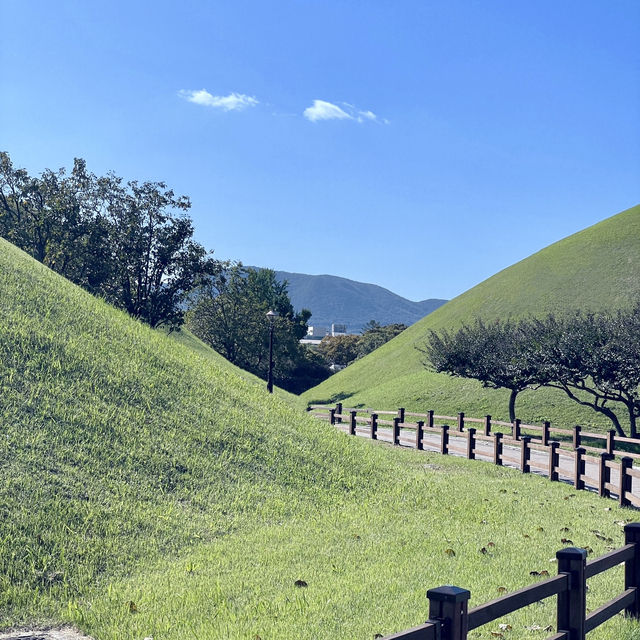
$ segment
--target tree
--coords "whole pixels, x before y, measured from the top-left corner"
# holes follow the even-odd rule
[[[472,326],[464,326],[456,332],[431,332],[426,348],[427,362],[434,370],[481,381],[487,387],[510,389],[509,413],[511,421],[515,419],[515,403],[517,395],[525,389],[543,386],[560,389],[572,400],[607,417],[621,436],[626,435],[612,403],[621,403],[627,409],[630,437],[637,437],[637,421],[640,415],[640,302],[632,309],[609,313],[576,313],[560,318],[550,315],[543,318],[485,324],[479,320]]]
[[[108,239],[109,231],[106,219],[100,212],[96,197],[96,177],[86,171],[86,165],[82,159],[75,159],[72,173],[68,176],[63,168],[56,172],[46,169],[39,178],[30,177],[24,169],[14,169],[8,154],[0,152],[0,234],[47,266],[93,292],[98,292],[102,283],[108,278],[108,268],[111,259]]]
[[[363,357],[381,346],[398,335],[407,328],[407,325],[400,323],[392,324],[383,326],[374,320],[370,320],[363,328],[362,333],[358,343],[358,358]]]
[[[183,305],[188,293],[208,277],[215,276],[220,268],[219,263],[213,260],[201,245],[191,239],[194,231],[191,219],[183,213],[191,206],[187,197],[178,197],[161,182],[128,182],[125,189],[114,179],[109,186],[112,201],[108,209],[111,226],[110,247],[115,258],[111,277],[102,287],[106,298],[154,327],[162,324],[174,327],[182,324],[184,313]]]
[[[360,336],[354,335],[339,335],[335,336],[325,336],[318,347],[318,351],[327,363],[346,366],[358,357],[358,349]]]
[[[539,346],[541,367],[544,371],[547,386],[560,389],[576,402],[606,416],[611,421],[619,435],[625,436],[619,417],[609,403],[618,402],[625,406],[628,416],[630,437],[637,438],[637,419],[640,415],[640,303],[630,310],[619,310],[616,314],[602,313],[579,313],[560,319],[550,316],[538,321],[539,333],[544,339]]]
[[[451,375],[479,380],[486,387],[498,389],[502,388],[510,390],[508,410],[510,421],[516,420],[515,404],[518,394],[528,388],[542,384],[543,380],[533,337],[535,332],[533,324],[523,321],[519,323],[496,321],[487,325],[479,319],[472,325],[464,325],[454,333],[443,330],[439,333],[431,331],[425,348],[420,350],[427,355],[425,365],[430,366],[436,371]]]
[[[304,309],[296,314],[289,299],[286,282],[277,282],[274,271],[267,269],[255,270],[246,268],[239,264],[226,264],[219,274],[202,287],[192,301],[187,317],[187,326],[200,338],[234,364],[265,379],[268,370],[269,328],[266,314],[270,309],[277,312],[274,331],[274,380],[277,385],[289,390],[301,391],[301,380],[313,381],[312,386],[329,375],[327,369],[300,344],[300,340],[306,333],[310,312]]]
[[[193,225],[185,213],[191,207],[187,197],[178,197],[161,182],[126,182],[111,173],[100,178],[89,172],[83,159],[75,159],[73,169],[68,176],[63,168],[55,172],[47,169],[38,177],[32,177],[23,169],[14,169],[7,152],[0,154],[0,234],[54,270],[154,327],[162,324],[174,329],[183,322],[183,304],[188,292],[204,278],[216,274],[218,266],[201,245],[192,240]]]

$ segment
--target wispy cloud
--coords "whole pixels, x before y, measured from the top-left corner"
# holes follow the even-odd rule
[[[313,122],[320,120],[345,119],[352,119],[354,118],[337,105],[321,100],[314,100],[312,106],[306,108],[303,113],[304,117]]]
[[[259,101],[254,97],[233,92],[226,96],[214,96],[205,89],[200,90],[182,90],[178,92],[179,96],[191,102],[199,105],[221,109],[225,111],[239,110],[259,104]]]
[[[370,110],[359,110],[349,103],[341,103],[341,106],[322,100],[314,100],[312,106],[306,108],[303,113],[304,117],[313,122],[321,120],[330,120],[334,119],[351,120],[361,123],[368,121],[389,124],[389,120],[378,118],[380,117]]]

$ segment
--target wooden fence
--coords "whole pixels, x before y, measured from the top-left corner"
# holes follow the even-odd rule
[[[640,498],[633,493],[633,478],[640,478],[640,471],[632,467],[633,458],[640,458],[640,452],[626,450],[631,446],[639,444],[638,440],[616,436],[613,429],[606,434],[583,432],[579,425],[570,430],[551,427],[549,421],[539,425],[493,421],[489,415],[481,419],[466,417],[463,412],[455,416],[437,416],[432,410],[425,413],[410,413],[401,408],[396,411],[344,409],[339,402],[336,406],[312,405],[308,408],[316,418],[325,419],[349,433],[400,445],[461,455],[471,459],[485,459],[500,465],[506,462],[519,467],[524,474],[536,469],[555,481],[568,474],[561,469],[560,455],[571,457],[572,466],[569,478],[577,489],[594,488],[605,498],[616,492],[621,505],[640,507]],[[553,596],[557,596],[556,633],[546,640],[585,640],[585,635],[622,611],[629,616],[640,620],[640,522],[625,525],[625,546],[587,562],[587,550],[568,547],[557,552],[558,575],[468,610],[469,590],[455,586],[442,586],[428,591],[429,619],[420,626],[389,636],[384,640],[465,640],[469,632],[527,606]],[[586,604],[587,579],[621,564],[625,564],[624,591],[594,611],[587,613]],[[597,469],[596,477],[586,474],[587,458],[592,460],[591,467]],[[545,463],[532,459],[531,452],[544,452]],[[602,447],[585,444],[584,440],[604,442]],[[518,454],[515,458],[507,455],[504,445]],[[559,434],[565,440],[551,440],[553,434]],[[586,451],[597,452],[597,457],[587,456]],[[617,475],[617,483],[612,483],[612,472]],[[411,423],[407,418],[425,418]],[[480,431],[470,424],[482,424]],[[390,419],[380,419],[381,415],[394,416]],[[455,422],[453,430],[447,422]],[[621,443],[626,449],[616,449]]]
[[[556,632],[546,640],[583,640],[586,634],[622,611],[630,617],[640,618],[640,522],[625,525],[625,546],[588,562],[586,549],[566,548],[557,552],[558,575],[468,610],[469,591],[455,586],[445,586],[428,590],[427,595],[429,602],[429,618],[426,623],[412,629],[388,636],[386,640],[465,640],[470,631],[499,619],[503,616],[550,597],[557,596]],[[587,580],[624,562],[625,566],[624,591],[594,611],[587,613],[586,604]]]
[[[602,497],[616,496],[621,506],[640,507],[640,494],[634,492],[634,479],[640,479],[640,469],[633,468],[633,459],[640,458],[640,442],[636,439],[617,436],[613,429],[604,434],[583,431],[579,425],[569,429],[553,427],[548,421],[540,425],[523,424],[518,418],[513,422],[495,421],[489,415],[482,418],[471,418],[460,412],[457,416],[436,415],[433,410],[423,413],[408,412],[403,408],[393,411],[345,408],[339,403],[335,406],[311,405],[309,409],[314,417],[324,419],[353,435],[358,435],[420,450],[431,450],[492,462],[497,465],[509,464],[518,468],[524,473],[536,471],[555,481],[562,479],[570,481],[576,489],[593,489]],[[586,452],[599,454],[594,457]]]

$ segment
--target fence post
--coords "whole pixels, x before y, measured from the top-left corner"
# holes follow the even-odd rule
[[[486,415],[484,419],[484,434],[485,436],[489,436],[491,432],[491,415]]]
[[[603,451],[600,455],[599,465],[598,494],[601,497],[610,497],[610,491],[606,486],[611,480],[611,470],[607,464],[607,462],[614,459],[613,455]]]
[[[335,408],[331,408],[330,410],[329,408],[329,421],[331,425],[334,425],[335,423]]]
[[[448,455],[449,433],[449,425],[442,425],[441,430],[441,454]]]
[[[377,439],[377,424],[378,414],[374,413],[371,414],[370,423],[370,435],[371,439]]]
[[[423,421],[418,421],[416,429],[416,450],[423,450],[423,437],[424,433],[423,429],[424,423]]]
[[[585,485],[584,481],[582,477],[584,472],[585,467],[584,456],[586,452],[583,447],[577,447],[574,452],[574,488],[578,490],[584,489]]]
[[[427,413],[428,414],[427,419],[427,427],[429,428],[433,428],[434,426],[434,411],[432,410],[428,410]]]
[[[352,435],[356,435],[356,428],[357,424],[356,417],[357,411],[352,410],[351,412],[350,410],[350,419],[349,434]]]
[[[461,433],[464,429],[464,419],[465,415],[463,411],[458,413],[457,424],[457,430]]]
[[[559,441],[551,441],[549,444],[549,455],[548,472],[548,476],[550,481],[558,481],[559,477],[558,473],[559,463],[559,453],[558,455]]]
[[[336,423],[341,424],[342,422],[342,418],[341,418],[343,406],[341,402],[337,402],[335,409],[335,412],[339,417],[336,418]]]
[[[471,427],[467,429],[467,458],[471,460],[475,459],[475,448],[476,440],[475,435],[476,429]]]
[[[636,588],[635,601],[625,609],[626,615],[637,619],[640,618],[640,523],[630,523],[625,525],[624,529],[625,537],[625,544],[635,544],[634,556],[625,562],[625,589]]]
[[[606,449],[607,453],[613,455],[615,446],[615,435],[616,433],[614,429],[612,429],[607,432],[606,443]]]
[[[493,461],[495,465],[502,466],[503,441],[502,443],[503,434],[499,432],[494,432],[494,448]]]
[[[400,408],[399,407],[397,416],[398,418],[400,423],[404,423],[405,421],[405,408]]]
[[[429,620],[437,620],[442,623],[441,640],[466,640],[468,632],[468,601],[471,595],[468,590],[453,586],[444,586],[428,590],[427,595],[429,602]]]
[[[521,469],[522,473],[530,473],[530,450],[529,443],[530,445],[531,436],[523,436],[521,439]]]
[[[520,430],[521,420],[517,418],[516,418],[513,423],[512,428],[512,437],[515,441],[520,439]]]
[[[392,433],[392,441],[393,445],[399,445],[399,441],[400,427],[399,429],[400,418],[396,416],[393,420]]]
[[[630,492],[632,487],[632,477],[627,472],[628,469],[632,467],[632,459],[629,457],[623,457],[620,462],[620,471],[619,494],[619,502],[620,506],[629,506],[631,505],[630,501],[626,498],[626,492]]]
[[[549,441],[550,423],[549,421],[545,421],[543,422],[542,431],[542,445],[544,446],[548,446]]]
[[[573,448],[576,449],[580,447],[581,443],[581,426],[577,425],[576,424],[573,428]]]
[[[568,574],[569,589],[557,595],[557,632],[566,632],[569,640],[585,640],[586,599],[586,581],[585,574],[587,551],[583,549],[573,548],[565,548],[556,553],[559,574]]]

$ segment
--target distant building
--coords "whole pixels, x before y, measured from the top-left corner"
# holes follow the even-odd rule
[[[331,336],[346,335],[347,333],[347,325],[345,324],[335,324],[335,323],[331,325]]]
[[[318,345],[324,337],[331,336],[347,335],[347,324],[332,323],[330,331],[328,327],[320,326],[308,326],[307,334],[300,341],[301,344],[314,345]]]
[[[305,339],[313,339],[320,340],[329,334],[329,330],[327,327],[317,326],[308,326],[308,330]]]

